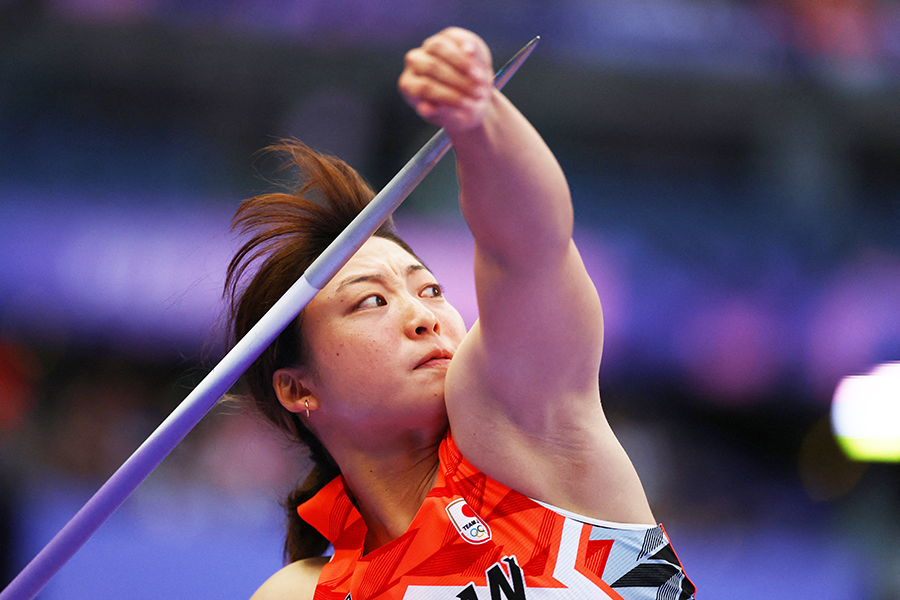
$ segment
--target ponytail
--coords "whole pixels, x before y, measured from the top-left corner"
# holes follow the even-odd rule
[[[336,466],[316,464],[301,486],[290,493],[283,505],[287,515],[287,533],[284,548],[284,557],[287,562],[293,562],[307,558],[321,556],[325,553],[330,543],[321,533],[301,518],[298,513],[298,507],[313,497],[326,485],[336,477],[340,475],[340,471]]]

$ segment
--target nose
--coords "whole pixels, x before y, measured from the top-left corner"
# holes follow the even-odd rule
[[[408,303],[407,314],[407,333],[412,337],[419,337],[433,333],[440,334],[440,323],[435,313],[431,310],[418,298],[410,298]]]

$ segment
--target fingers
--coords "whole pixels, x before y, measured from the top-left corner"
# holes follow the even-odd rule
[[[480,79],[471,75],[466,71],[461,70],[454,64],[422,48],[418,48],[406,54],[406,67],[401,80],[401,88],[408,97],[444,103],[458,104],[464,97],[478,98],[483,92],[483,85]]]
[[[485,106],[493,89],[493,76],[490,51],[482,40],[473,33],[457,28],[450,28],[425,40],[422,46],[408,52],[405,59],[405,68],[398,83],[399,89],[408,102],[425,119],[442,126],[469,125],[475,122],[484,114]]]
[[[479,81],[492,76],[490,51],[481,38],[471,32],[458,28],[448,28],[438,34],[427,39],[422,46],[424,50],[446,61],[457,71]]]

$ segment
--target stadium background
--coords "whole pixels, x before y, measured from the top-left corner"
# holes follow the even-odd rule
[[[900,474],[896,465],[849,461],[835,444],[827,415],[838,380],[900,357],[900,3],[890,0],[621,0],[507,1],[235,0],[0,0],[0,561],[4,582],[17,573],[210,369],[222,353],[220,283],[235,242],[227,228],[238,201],[268,188],[269,164],[256,151],[289,135],[345,158],[379,189],[433,132],[403,104],[394,88],[405,51],[445,25],[468,26],[487,40],[498,65],[536,34],[543,38],[537,51],[507,87],[507,93],[547,139],[570,178],[576,207],[577,239],[604,301],[608,335],[601,378],[603,402],[702,598],[881,599],[900,598]],[[302,471],[303,459],[255,421],[229,406],[216,408],[50,583],[38,598],[246,598],[281,562],[282,521],[277,502]],[[447,286],[447,293],[471,324],[470,241],[456,206],[452,163],[446,159],[396,215],[401,230]]]

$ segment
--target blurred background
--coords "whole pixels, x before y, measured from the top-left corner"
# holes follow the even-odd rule
[[[225,267],[238,242],[229,232],[229,219],[241,199],[270,189],[268,163],[257,152],[278,138],[292,136],[349,161],[379,190],[433,132],[401,102],[395,87],[405,51],[446,25],[468,26],[487,40],[498,66],[536,34],[543,42],[505,90],[555,150],[571,182],[577,214],[577,240],[604,302],[607,331],[601,386],[609,417],[635,462],[656,511],[702,598],[898,599],[900,590],[900,470],[895,463],[850,461],[836,444],[828,414],[837,382],[900,356],[900,3],[894,0],[423,0],[414,3],[356,0],[0,0],[0,581],[7,582],[30,560],[223,356],[221,289]],[[283,521],[278,502],[304,473],[304,455],[234,405],[216,407],[48,585],[38,598],[245,598],[280,565]],[[449,298],[472,323],[471,242],[456,205],[452,160],[448,158],[398,211],[398,227],[445,284]]]

